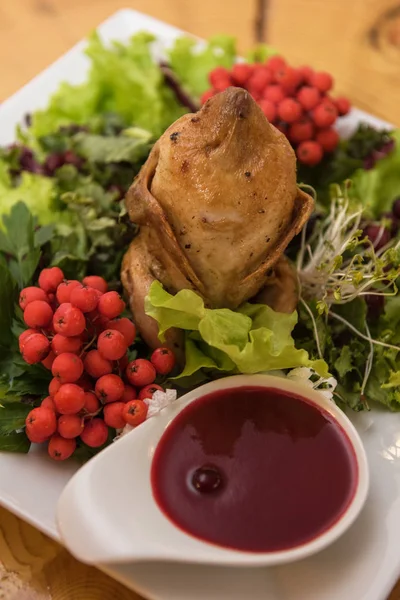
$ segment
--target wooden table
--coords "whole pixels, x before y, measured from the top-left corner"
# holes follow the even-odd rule
[[[0,5],[0,101],[5,99],[85,35],[100,22],[116,10],[128,6],[147,13],[203,37],[222,32],[228,32],[238,37],[240,50],[245,50],[258,40],[266,40],[296,63],[308,63],[332,72],[336,79],[336,92],[348,95],[354,104],[400,126],[400,5],[393,0],[273,0],[235,0],[228,2],[213,0],[92,0],[3,0]],[[140,598],[97,570],[78,563],[60,546],[5,510],[0,508],[0,600],[134,600]],[[389,599],[400,600],[400,582]]]

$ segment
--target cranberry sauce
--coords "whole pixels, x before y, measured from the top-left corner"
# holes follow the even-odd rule
[[[356,460],[349,438],[338,424],[329,414],[300,396],[295,396],[277,389],[257,387],[243,387],[219,391],[200,398],[184,408],[164,433],[156,449],[151,472],[153,493],[157,503],[166,516],[185,532],[209,542],[238,550],[258,552],[278,551],[306,543],[334,524],[347,508],[354,494],[358,477]]]

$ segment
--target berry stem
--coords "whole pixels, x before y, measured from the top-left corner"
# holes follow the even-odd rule
[[[95,341],[97,339],[97,335],[95,334],[90,341],[82,350],[79,356],[82,357],[82,356],[91,346]]]

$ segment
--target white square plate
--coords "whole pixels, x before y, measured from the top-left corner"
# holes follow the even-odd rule
[[[340,540],[326,550],[311,558],[291,565],[274,568],[236,569],[149,563],[116,566],[98,565],[107,573],[152,600],[323,600],[385,600],[400,574],[400,415],[386,412],[378,407],[369,415],[351,415],[361,434],[369,457],[371,476],[371,490],[365,508],[356,523]],[[65,464],[54,463],[38,450],[25,456],[0,453],[0,503],[53,538],[59,540],[55,522],[55,508],[61,491],[76,469],[75,463]],[[14,141],[14,130],[25,114],[46,105],[50,94],[55,91],[61,81],[79,82],[85,78],[88,62],[83,53],[85,44],[81,42],[7,101],[0,108],[0,145]],[[182,32],[177,29],[134,11],[124,10],[118,12],[99,27],[100,36],[105,40],[117,39],[124,42],[134,33],[140,30],[152,31],[166,45]],[[342,128],[351,129],[361,120],[380,126],[388,125],[355,109],[344,121]]]

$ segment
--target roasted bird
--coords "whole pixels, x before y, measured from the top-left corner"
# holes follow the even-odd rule
[[[197,113],[186,114],[178,120],[160,137],[127,194],[126,203],[130,219],[141,227],[125,256],[122,269],[122,281],[128,294],[136,323],[145,341],[152,347],[159,345],[157,323],[144,313],[144,299],[153,280],[159,280],[171,294],[188,287],[202,296],[207,306],[234,308],[257,295],[277,310],[293,311],[297,301],[295,277],[283,254],[290,240],[299,233],[313,210],[313,199],[297,187],[295,154],[285,136],[269,123],[259,107],[246,90],[239,88],[230,88],[207,101]],[[176,340],[177,332],[171,331],[170,342]],[[279,287],[280,274],[287,278],[286,284],[281,281]],[[290,294],[285,302],[288,289]]]

